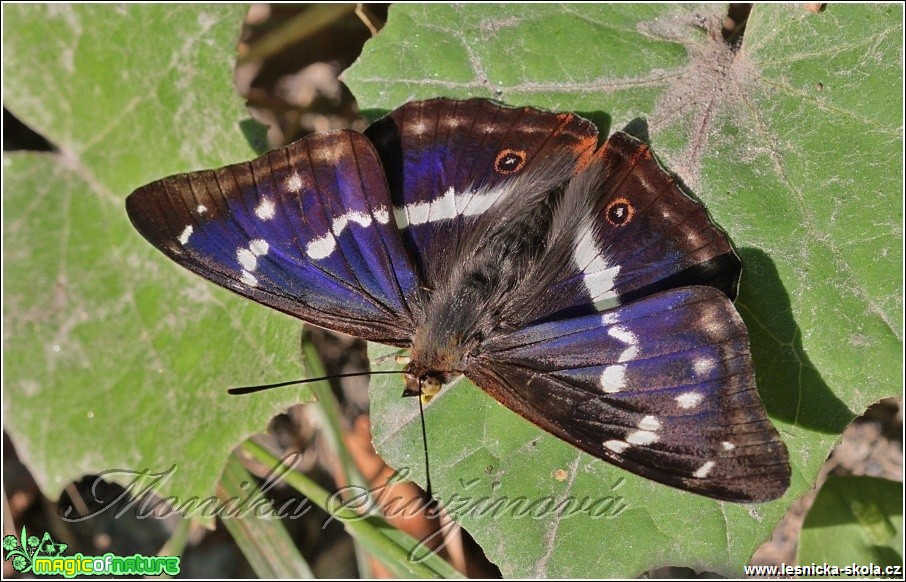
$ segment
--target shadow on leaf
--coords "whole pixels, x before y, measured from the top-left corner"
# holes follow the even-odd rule
[[[802,345],[802,331],[794,319],[788,294],[780,278],[774,262],[769,255],[759,249],[747,247],[737,250],[743,263],[743,272],[737,306],[748,328],[757,386],[769,414],[792,424],[827,434],[839,434],[857,415],[833,393],[810,360]]]

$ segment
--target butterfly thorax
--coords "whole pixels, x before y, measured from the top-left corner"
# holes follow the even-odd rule
[[[503,212],[500,220],[490,225],[484,236],[462,242],[465,251],[453,254],[463,258],[450,268],[451,275],[429,296],[412,342],[411,360],[404,371],[407,383],[406,393],[432,395],[467,371],[470,359],[480,354],[483,341],[511,328],[517,323],[507,321],[503,315],[506,298],[524,282],[532,267],[544,251],[552,218],[555,199],[559,192],[555,192],[540,198],[533,206],[514,218]]]

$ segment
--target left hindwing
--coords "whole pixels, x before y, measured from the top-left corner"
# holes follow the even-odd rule
[[[489,339],[467,369],[465,375],[500,402],[537,425],[593,455],[647,478],[719,499],[742,502],[766,501],[781,496],[788,486],[790,473],[785,445],[766,416],[755,387],[745,326],[726,295],[711,287],[694,286],[663,292],[612,311],[537,325]]]

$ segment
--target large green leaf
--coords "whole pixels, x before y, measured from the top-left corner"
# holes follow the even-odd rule
[[[290,389],[247,399],[227,397],[225,387],[299,376],[299,326],[295,321],[220,290],[172,264],[136,234],[125,215],[124,196],[143,183],[175,172],[212,167],[253,157],[253,152],[239,125],[248,115],[230,82],[244,7],[4,5],[4,106],[58,147],[58,153],[7,153],[4,157],[4,397],[6,429],[46,494],[56,496],[67,482],[86,474],[117,470],[107,476],[128,483],[133,477],[122,471],[174,471],[158,490],[165,495],[210,497],[230,450],[246,436],[263,430],[271,415],[301,398]]]
[[[856,564],[866,567],[870,564],[880,567],[903,566],[903,483],[867,476],[840,476],[830,475],[821,488],[803,523],[802,532],[797,549],[797,558],[800,565],[829,564],[845,566]],[[853,575],[868,576],[877,574],[866,572]]]
[[[752,507],[718,503],[646,482],[584,455],[529,425],[465,383],[438,398],[428,410],[434,478],[439,496],[503,497],[589,496],[600,515],[555,518],[536,505],[541,518],[480,514],[475,506],[456,512],[506,574],[632,575],[652,566],[673,563],[735,574],[793,499],[808,488],[842,426],[871,400],[901,391],[902,298],[901,261],[901,7],[832,5],[817,15],[786,6],[756,7],[742,49],[735,57],[710,35],[721,9],[687,6],[490,6],[399,6],[348,80],[371,115],[411,99],[433,95],[480,96],[583,113],[605,129],[647,116],[654,150],[691,185],[739,246],[746,268],[739,306],[750,328],[760,390],[793,455],[794,483],[783,501]],[[161,489],[166,495],[209,495],[229,448],[299,395],[281,391],[246,399],[226,399],[222,387],[297,373],[296,323],[222,292],[175,267],[136,236],[125,217],[121,199],[136,186],[162,175],[247,159],[252,153],[236,123],[246,116],[231,87],[230,75],[241,7],[125,7],[4,5],[4,105],[61,148],[58,154],[11,154],[4,157],[5,414],[14,441],[49,495],[80,474],[116,468],[161,471],[176,463],[179,471]],[[399,401],[400,385],[375,382],[376,441],[391,462],[422,472],[414,403]]]
[[[628,125],[648,130],[655,153],[693,189],[737,246],[745,266],[738,306],[749,329],[759,389],[768,411],[790,449],[794,477],[787,495],[775,502],[749,506],[718,502],[651,483],[583,454],[525,422],[464,381],[437,398],[427,410],[433,484],[439,498],[558,500],[568,496],[598,501],[603,516],[559,516],[539,509],[538,517],[516,517],[513,510],[479,511],[479,505],[453,511],[507,576],[633,576],[654,566],[679,565],[736,575],[794,500],[808,490],[844,426],[873,400],[901,393],[902,311],[902,58],[902,6],[830,5],[817,15],[796,6],[755,6],[739,52],[724,45],[717,32],[725,7],[668,6],[394,5],[386,26],[344,77],[364,110],[374,117],[413,98],[486,96],[508,102],[581,112],[603,129]],[[399,399],[401,383],[383,376],[372,381],[373,427],[377,449],[393,467],[407,467],[425,483],[416,404]],[[392,353],[375,347],[373,359]]]

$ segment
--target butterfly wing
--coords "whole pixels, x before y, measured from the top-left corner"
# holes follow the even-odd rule
[[[127,212],[136,229],[152,244],[182,266],[234,292],[317,325],[375,341],[407,346],[414,327],[412,308],[417,299],[418,280],[395,225],[386,181],[374,147],[363,135],[349,130],[310,136],[248,162],[213,170],[172,176],[141,187],[126,199]]]
[[[465,375],[500,402],[547,431],[589,453],[632,472],[666,484],[719,499],[741,502],[767,501],[781,496],[789,485],[790,469],[785,445],[766,416],[754,384],[746,330],[732,303],[719,289],[694,286],[665,291],[611,311],[560,321],[542,323],[489,339],[467,369]]]
[[[560,222],[554,226],[547,257],[527,280],[533,283],[517,292],[509,320],[519,323],[573,316],[608,309],[667,289],[692,285],[709,285],[721,290],[731,299],[735,298],[741,265],[725,233],[712,222],[704,207],[685,193],[672,176],[662,169],[646,144],[624,133],[617,132],[595,153],[585,172],[576,177],[567,188],[558,211]]]
[[[624,303],[668,288],[698,284],[713,286],[721,290],[731,299],[735,300],[741,265],[730,244],[727,235],[713,223],[704,207],[683,192],[674,178],[661,168],[648,146],[625,133],[618,132],[611,136],[597,154],[609,179],[604,183],[598,208],[602,227],[596,240],[611,261],[622,266],[614,281],[614,290]]]
[[[464,240],[475,229],[484,213],[507,196],[519,194],[510,186],[526,173],[538,174],[539,166],[547,164],[562,175],[564,181],[588,161],[597,143],[597,130],[593,124],[573,114],[552,113],[532,108],[511,108],[483,99],[460,101],[441,98],[406,104],[370,126],[365,133],[375,144],[386,171],[396,218],[417,267],[429,289],[436,289],[453,267]],[[508,198],[507,205],[518,204],[518,200]]]

